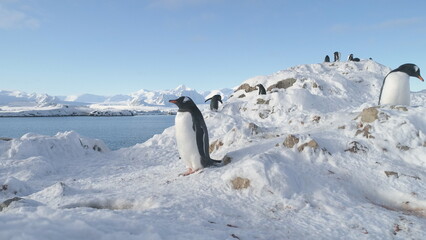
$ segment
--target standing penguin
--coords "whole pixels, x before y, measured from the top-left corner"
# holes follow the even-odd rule
[[[257,94],[262,95],[266,95],[266,91],[263,85],[261,84],[257,84],[256,86],[258,87],[259,91],[259,93]]]
[[[410,105],[410,91],[409,78],[410,76],[419,78],[421,81],[425,81],[421,76],[419,67],[414,64],[404,64],[393,70],[384,78],[380,92],[378,105],[383,105],[387,104],[392,105]]]
[[[170,100],[168,101],[175,104],[179,107],[175,120],[175,128],[177,145],[179,154],[185,163],[188,170],[184,173],[182,175],[186,176],[206,167],[213,165],[215,163],[221,163],[221,161],[211,159],[209,153],[209,144],[208,131],[202,114],[191,98],[184,96],[174,100]]]
[[[219,105],[218,101],[219,102],[223,104],[221,97],[221,95],[217,94],[212,97],[205,100],[206,103],[207,101],[211,100],[210,105],[210,110],[215,111],[217,111],[219,106]]]
[[[330,57],[327,55],[326,54],[324,61],[325,62],[330,62]]]
[[[336,52],[338,51],[334,52],[334,62],[340,61],[340,52]]]

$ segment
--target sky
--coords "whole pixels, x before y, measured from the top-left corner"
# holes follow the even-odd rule
[[[405,63],[415,63],[421,70],[422,76],[426,77],[426,1],[422,0],[291,0],[89,0],[0,0],[0,89],[42,93],[58,96],[88,93],[102,95],[129,94],[141,89],[154,90],[172,89],[182,84],[194,89],[202,91],[234,87],[249,78],[261,75],[268,75],[296,65],[322,62],[325,56],[340,51],[344,60],[351,53],[362,59],[370,58],[393,69]],[[426,88],[426,83],[412,77],[411,88],[415,92]]]

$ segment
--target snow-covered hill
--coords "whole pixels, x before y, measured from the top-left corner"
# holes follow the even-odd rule
[[[145,142],[129,148],[111,151],[99,140],[88,139],[74,132],[59,133],[55,136],[25,135],[18,139],[0,139],[0,202],[2,202],[0,216],[0,239],[42,238],[47,239],[308,239],[423,239],[426,234],[426,133],[426,92],[414,93],[412,97],[413,106],[377,107],[378,89],[389,68],[372,61],[301,65],[267,76],[249,79],[214,113],[203,107],[203,114],[209,130],[212,157],[218,159],[226,158],[232,162],[224,166],[208,168],[186,177],[177,176],[186,169],[177,152],[173,126]],[[270,89],[267,95],[261,96],[251,90],[258,82]]]

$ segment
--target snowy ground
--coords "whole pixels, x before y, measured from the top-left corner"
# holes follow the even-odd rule
[[[186,169],[177,152],[173,127],[145,142],[129,148],[111,151],[100,141],[86,138],[74,132],[59,133],[55,136],[25,135],[19,139],[0,140],[0,209],[0,239],[423,239],[426,235],[426,120],[426,92],[414,93],[411,107],[389,107],[375,108],[382,79],[390,69],[372,61],[363,61],[359,63],[349,62],[302,65],[267,76],[250,79],[244,82],[252,87],[258,83],[268,87],[282,80],[284,88],[276,88],[264,96],[257,95],[257,91],[239,90],[216,112],[202,110],[209,130],[213,159],[231,158],[231,163],[221,167],[208,168],[187,177],[177,176]]]

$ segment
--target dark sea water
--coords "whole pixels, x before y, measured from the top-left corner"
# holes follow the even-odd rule
[[[171,115],[137,115],[139,116],[119,117],[24,117],[0,118],[0,137],[17,138],[29,132],[44,135],[52,136],[59,132],[69,131],[73,130],[80,134],[81,136],[103,140],[106,145],[112,150],[132,146],[138,143],[142,143],[156,134],[162,133],[163,130],[173,125],[175,116]]]

